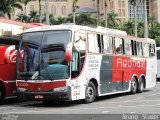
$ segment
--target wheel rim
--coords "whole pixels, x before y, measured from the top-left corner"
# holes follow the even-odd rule
[[[92,87],[88,87],[87,90],[87,94],[86,95],[88,96],[85,96],[89,99],[92,99],[94,95],[94,91]]]
[[[133,80],[132,83],[132,91],[135,92],[137,88],[137,85],[136,80]]]

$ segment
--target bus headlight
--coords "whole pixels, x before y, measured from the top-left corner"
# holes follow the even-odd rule
[[[23,92],[27,90],[24,88],[18,88],[18,91]]]
[[[67,92],[68,91],[68,87],[64,86],[66,87],[62,87],[56,88],[53,90],[56,92]]]

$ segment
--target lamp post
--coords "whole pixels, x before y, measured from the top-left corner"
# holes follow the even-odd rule
[[[99,4],[99,0],[97,0],[97,26],[101,25],[100,24],[100,17]]]
[[[134,6],[134,23],[135,31],[135,35],[137,38],[137,1],[136,0],[132,0],[130,1],[133,6]]]
[[[143,0],[144,4],[144,37],[147,38],[148,38],[148,25],[147,14],[147,10],[146,6],[147,8],[146,3],[148,1],[144,0]]]
[[[105,0],[105,27],[107,27],[107,0]]]
[[[49,25],[49,18],[48,5],[48,0],[45,0],[46,12],[46,24]]]
[[[76,4],[77,0],[73,0],[73,23],[76,24],[76,19],[75,21],[76,15],[76,13],[75,13],[77,5],[76,7]]]

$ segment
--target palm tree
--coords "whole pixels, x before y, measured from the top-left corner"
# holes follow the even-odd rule
[[[79,14],[81,15],[77,16],[77,19],[76,24],[81,25],[86,25],[95,26],[96,24],[96,18],[92,17],[91,14],[87,13],[83,13],[85,14]]]
[[[23,14],[18,14],[20,15],[17,15],[16,21],[27,22],[25,23],[29,22],[29,17],[27,15]]]
[[[23,4],[24,4],[24,13],[26,16],[26,8],[27,4],[32,0],[23,0],[19,1]]]
[[[119,15],[115,14],[117,13],[112,12],[108,13],[107,17],[108,21],[107,20],[108,26],[108,27],[113,28],[117,28],[118,27],[118,23],[121,21],[116,17]]]
[[[1,0],[0,4],[0,8],[2,11],[4,16],[9,18],[10,19],[11,18],[11,14],[14,13],[14,9],[17,8],[21,10],[23,10],[21,5],[20,4],[20,0]]]
[[[37,11],[30,11],[29,15],[28,13],[29,17],[29,21],[32,22],[38,22],[39,20],[39,16]]]

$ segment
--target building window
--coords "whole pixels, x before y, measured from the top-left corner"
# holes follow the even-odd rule
[[[43,5],[41,5],[41,14],[44,14],[45,12],[45,6]]]
[[[125,1],[122,1],[122,8],[125,8]]]
[[[51,14],[56,15],[56,6],[54,5],[52,5],[51,10]]]
[[[114,5],[113,4],[113,0],[110,4],[110,9],[113,9]]]
[[[118,1],[118,5],[121,9],[121,0]]]
[[[118,12],[118,16],[121,16],[121,9],[119,9]]]
[[[123,9],[122,11],[122,15],[124,18],[125,14],[125,9]]]
[[[66,6],[62,6],[62,15],[66,15]]]
[[[30,5],[30,11],[34,11],[34,5]]]

